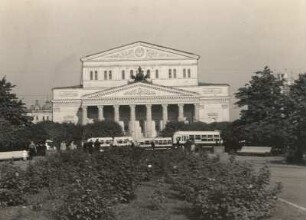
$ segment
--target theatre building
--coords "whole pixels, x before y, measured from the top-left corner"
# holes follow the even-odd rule
[[[219,84],[199,83],[198,76],[206,73],[198,73],[199,56],[191,53],[143,42],[129,44],[81,58],[82,63],[81,84],[76,86],[53,88],[53,122],[67,122],[85,124],[105,120],[113,120],[119,123],[126,134],[137,138],[157,136],[169,121],[182,121],[186,123],[200,121],[209,123],[214,122],[229,121],[229,107],[230,103],[229,88],[228,84]]]

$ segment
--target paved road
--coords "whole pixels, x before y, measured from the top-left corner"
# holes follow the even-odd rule
[[[236,160],[250,162],[254,164],[259,167],[261,166],[268,165],[270,169],[271,173],[271,178],[272,182],[281,182],[283,187],[282,192],[279,197],[297,205],[306,208],[306,166],[287,165],[282,157],[264,157],[242,156],[238,156]]]

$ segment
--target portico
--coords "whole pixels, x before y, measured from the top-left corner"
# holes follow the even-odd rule
[[[93,121],[112,120],[118,122],[126,133],[137,138],[144,137],[154,137],[163,129],[169,120],[187,122],[199,121],[199,95],[193,92],[181,90],[182,89],[169,88],[142,82],[137,82],[118,88],[114,88],[106,91],[96,92],[98,93],[83,96],[81,105],[82,125],[93,122]],[[152,109],[154,113],[152,115]]]

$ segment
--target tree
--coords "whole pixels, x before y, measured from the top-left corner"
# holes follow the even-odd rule
[[[91,137],[112,137],[123,136],[123,133],[122,128],[117,122],[105,120],[106,121],[97,122],[83,126],[83,139],[87,139]]]
[[[286,134],[283,129],[284,129],[285,118],[287,117],[286,112],[286,97],[282,90],[283,86],[283,81],[276,78],[268,67],[266,67],[261,71],[257,71],[248,84],[243,87],[238,89],[238,91],[235,95],[238,100],[236,103],[241,109],[242,107],[240,122],[243,126],[246,140],[253,144],[276,146],[285,145],[287,139]]]
[[[24,114],[26,114],[26,109],[25,105],[22,101],[17,98],[16,94],[12,93],[12,89],[16,86],[14,85],[13,85],[9,82],[7,82],[5,77],[4,76],[0,82],[0,115],[3,121],[4,120],[5,120],[14,126],[28,125],[30,122],[30,118]]]
[[[290,88],[289,94],[289,98],[288,107],[289,111],[288,124],[291,126],[288,126],[288,132],[290,133],[291,141],[291,151],[295,154],[293,158],[294,162],[300,162],[302,159],[303,153],[306,149],[306,92],[306,74],[300,74],[299,77]]]
[[[12,91],[15,86],[8,82],[4,76],[0,81],[0,151],[7,150],[13,150],[21,147],[15,145],[15,141],[18,136],[16,135],[19,130],[31,124],[30,117],[26,117],[26,108],[23,102],[17,98],[16,94],[12,93]]]

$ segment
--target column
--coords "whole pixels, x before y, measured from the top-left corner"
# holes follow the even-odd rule
[[[152,119],[152,105],[150,104],[146,104],[146,117],[147,121],[151,121]]]
[[[87,107],[88,106],[84,105],[82,107],[82,125],[86,125],[88,120],[87,115]]]
[[[199,115],[200,105],[199,103],[195,103],[194,106],[194,121],[199,121],[200,119]]]
[[[103,106],[98,106],[98,120],[100,121],[104,120],[103,111]]]
[[[178,109],[179,107],[178,111],[179,109],[178,114],[179,112],[178,117],[178,121],[184,121],[184,104],[180,104],[182,103],[178,104]]]
[[[163,116],[162,114],[163,120],[163,126],[165,127],[166,124],[168,120],[168,104],[162,104],[163,112]]]
[[[136,119],[135,108],[137,107],[135,105],[131,105],[129,106],[130,108],[130,121],[135,121]]]
[[[114,121],[119,122],[119,105],[115,105],[113,106],[114,108]]]

